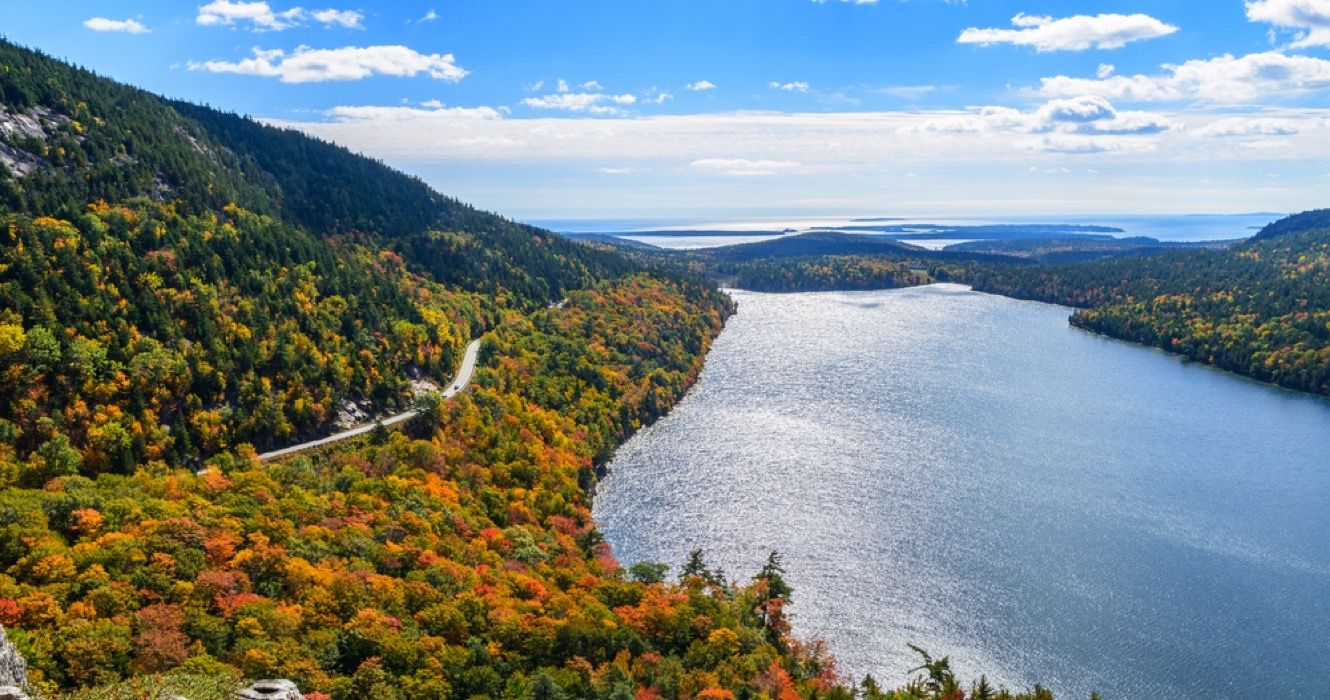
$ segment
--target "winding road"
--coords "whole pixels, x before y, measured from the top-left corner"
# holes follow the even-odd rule
[[[403,413],[379,420],[363,424],[323,438],[264,453],[258,455],[258,460],[267,461],[338,442],[370,432],[378,424],[389,426],[408,420],[418,414],[418,409],[413,409]],[[464,390],[471,380],[478,360],[480,339],[470,341],[466,348],[462,362],[457,374],[452,383],[441,393],[445,399],[449,399]]]

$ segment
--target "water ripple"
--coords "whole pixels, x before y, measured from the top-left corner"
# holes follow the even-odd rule
[[[719,338],[696,387],[672,414],[624,445],[598,491],[595,513],[620,559],[680,562],[697,546],[734,576],[751,576],[773,547],[786,555],[798,632],[828,639],[846,671],[899,682],[916,662],[905,647],[908,641],[952,657],[960,670],[1012,684],[1043,683],[1075,699],[1098,687],[1108,697],[1318,697],[1330,686],[1330,404],[1249,382],[1155,352],[1071,329],[1062,308],[977,294],[953,285],[886,292],[774,295],[735,292],[741,310]]]

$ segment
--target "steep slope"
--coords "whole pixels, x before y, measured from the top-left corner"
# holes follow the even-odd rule
[[[439,282],[475,291],[515,293],[520,300],[540,302],[560,299],[566,290],[585,286],[594,279],[629,272],[634,268],[621,257],[575,245],[563,237],[529,226],[518,224],[437,193],[421,181],[372,160],[295,131],[275,128],[241,117],[190,104],[172,102],[177,111],[241,158],[250,172],[261,172],[266,191],[274,192],[273,214],[295,225],[324,235],[372,233],[376,244],[398,250],[411,265]]]
[[[171,102],[0,40],[0,353],[4,382],[0,387],[0,447],[32,484],[61,473],[123,469],[150,459],[177,465],[246,441],[264,449],[328,431],[347,400],[379,412],[409,402],[411,376],[448,377],[466,339],[492,325],[502,306],[537,309],[580,288],[639,269],[622,257],[505,220],[434,192],[423,182],[336,146],[204,107]]]

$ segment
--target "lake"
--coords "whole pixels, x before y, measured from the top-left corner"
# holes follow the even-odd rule
[[[1042,683],[1066,698],[1084,699],[1095,688],[1109,698],[1324,697],[1330,688],[1330,402],[1250,382],[1160,352],[1071,329],[1066,308],[979,294],[954,284],[895,291],[780,295],[734,292],[740,310],[717,340],[697,385],[671,414],[623,445],[598,489],[594,514],[622,563],[656,559],[678,566],[695,547],[734,577],[750,578],[772,548],[782,552],[794,592],[794,627],[800,635],[826,638],[846,674],[873,673],[884,685],[902,682],[916,662],[907,642],[950,657],[963,677],[984,673],[1008,686]]]

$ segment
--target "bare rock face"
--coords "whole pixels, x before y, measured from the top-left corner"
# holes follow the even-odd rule
[[[258,680],[237,694],[237,700],[304,700],[304,696],[299,691],[295,683],[286,679]]]
[[[27,683],[26,668],[26,660],[6,637],[3,626],[0,626],[0,690],[8,687],[21,688],[26,687]],[[0,692],[0,700],[5,700],[5,696]]]

